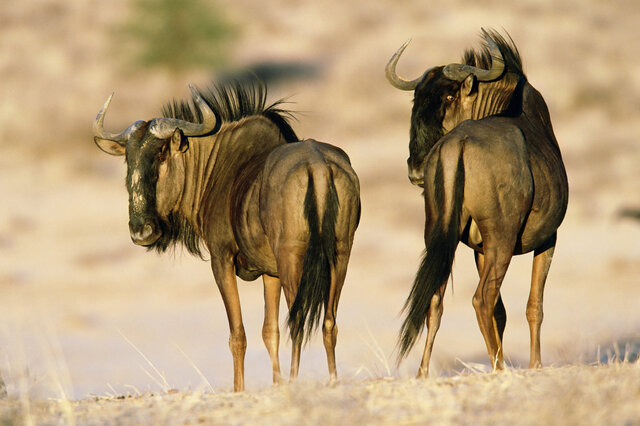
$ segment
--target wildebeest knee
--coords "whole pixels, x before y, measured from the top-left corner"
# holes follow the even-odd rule
[[[325,318],[323,324],[323,331],[328,332],[329,332],[333,331],[336,327],[334,318]]]
[[[541,304],[531,305],[533,304],[528,304],[526,310],[526,317],[529,322],[537,321],[541,322],[543,319],[543,312]]]
[[[277,324],[273,325],[265,325],[262,330],[262,337],[265,344],[266,344],[274,340],[279,340],[279,328]]]
[[[484,304],[484,302],[481,296],[477,295],[474,295],[472,299],[472,304],[475,310],[477,311],[481,310]]]
[[[477,315],[480,315],[486,318],[493,316],[494,307],[489,304],[482,296],[478,296],[474,295],[472,302]]]
[[[232,331],[229,340],[229,346],[233,354],[234,353],[241,352],[245,352],[247,344],[245,332],[243,328],[241,329]]]

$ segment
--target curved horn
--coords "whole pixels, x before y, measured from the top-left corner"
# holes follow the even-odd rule
[[[492,61],[492,65],[490,70],[483,69],[468,65],[460,64],[450,64],[445,67],[443,71],[444,74],[447,78],[458,81],[462,81],[471,74],[474,74],[479,81],[490,81],[495,80],[501,76],[504,70],[505,66],[503,57],[497,45],[490,37],[486,36],[485,38],[487,42]]]
[[[150,130],[154,135],[160,139],[167,139],[172,135],[176,128],[180,128],[186,136],[198,136],[206,134],[214,130],[218,126],[219,122],[217,114],[212,109],[204,100],[196,89],[190,83],[189,87],[192,93],[194,99],[194,103],[201,112],[203,116],[203,123],[195,123],[173,118],[162,118],[154,119],[150,126]]]
[[[415,89],[419,82],[422,80],[423,76],[413,80],[407,80],[397,75],[396,70],[396,65],[401,55],[404,51],[408,45],[411,40],[409,39],[399,48],[391,58],[385,68],[385,72],[387,80],[389,81],[391,85],[401,90],[408,91],[416,90]]]
[[[97,115],[93,125],[94,140],[99,139],[107,140],[115,142],[121,145],[125,145],[131,134],[139,128],[145,122],[141,121],[135,122],[122,132],[117,134],[108,132],[104,130],[104,119],[114,94],[112,92]]]

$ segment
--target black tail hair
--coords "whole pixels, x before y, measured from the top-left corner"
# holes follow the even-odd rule
[[[425,325],[431,300],[436,291],[447,281],[451,272],[456,248],[459,241],[460,218],[464,192],[464,168],[462,156],[462,152],[460,152],[454,181],[453,202],[447,228],[445,230],[443,214],[439,214],[427,238],[426,245],[426,250],[415,278],[413,286],[403,308],[407,315],[402,325],[398,344],[399,350],[398,361],[402,360],[414,345]],[[442,160],[440,158],[437,163],[434,183],[435,189],[434,196],[438,212],[444,212],[444,185]]]
[[[303,263],[301,279],[294,302],[290,310],[288,321],[292,341],[296,342],[298,338],[306,341],[318,325],[320,319],[322,306],[327,307],[331,283],[331,270],[336,261],[336,243],[335,228],[338,210],[338,198],[336,189],[332,178],[329,179],[329,187],[327,192],[321,230],[319,219],[318,205],[315,195],[315,183],[312,174],[309,172],[309,181],[304,203],[304,210],[309,228],[310,236]]]

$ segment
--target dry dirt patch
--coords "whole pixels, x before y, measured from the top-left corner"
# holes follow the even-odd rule
[[[511,369],[499,374],[465,373],[452,377],[425,381],[385,378],[363,381],[343,381],[331,387],[317,382],[303,382],[264,389],[254,393],[204,393],[188,391],[170,391],[166,393],[86,399],[75,401],[58,400],[40,401],[0,400],[0,420],[10,423],[55,424],[63,423],[94,424],[281,424],[285,425],[346,424],[581,424],[635,424],[640,421],[640,364],[613,363],[608,365],[549,368],[535,371]]]

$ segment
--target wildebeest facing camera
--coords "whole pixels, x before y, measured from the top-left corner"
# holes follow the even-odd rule
[[[340,293],[345,279],[354,236],[360,217],[360,190],[358,178],[346,153],[337,147],[310,139],[300,141],[288,121],[291,113],[281,108],[281,102],[266,106],[266,85],[253,77],[249,80],[224,80],[205,93],[191,86],[194,104],[175,101],[165,106],[162,117],[134,123],[119,134],[104,131],[104,119],[111,100],[110,95],[94,122],[94,141],[105,153],[126,157],[130,237],[135,244],[163,251],[177,244],[185,246],[191,253],[201,256],[201,244],[208,250],[214,277],[224,300],[231,332],[229,343],[234,363],[234,391],[244,391],[244,360],[247,342],[242,317],[236,277],[251,282],[262,275],[265,289],[265,319],[262,335],[271,359],[274,384],[282,380],[278,355],[280,294],[283,290],[289,309],[288,323],[292,342],[291,377],[297,377],[302,343],[318,325],[322,316],[322,331],[331,381],[337,378],[335,351],[337,328],[335,321]]]

